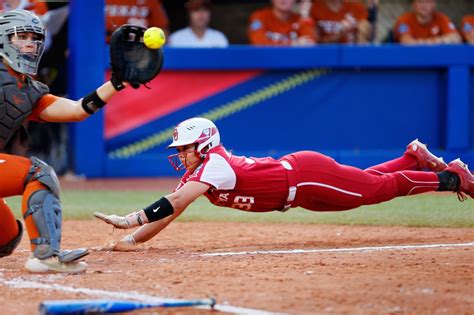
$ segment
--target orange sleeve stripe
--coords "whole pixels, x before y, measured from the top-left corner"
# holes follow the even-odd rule
[[[40,116],[40,115],[43,111],[57,100],[59,99],[59,97],[51,94],[46,94],[38,100],[37,104],[30,117],[30,120],[41,121]]]

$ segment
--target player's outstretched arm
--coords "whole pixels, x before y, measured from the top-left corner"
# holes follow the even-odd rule
[[[59,98],[41,112],[39,116],[43,121],[58,122],[70,122],[81,121],[103,108],[114,94],[128,86],[135,88],[145,85],[153,79],[160,73],[163,63],[163,52],[160,45],[164,43],[164,36],[161,42],[153,41],[154,37],[152,31],[150,39],[144,40],[145,28],[137,25],[123,25],[113,32],[110,42],[111,80],[107,82],[94,91],[77,101],[72,100],[65,98]],[[147,47],[143,42],[151,41]],[[159,45],[151,47],[150,43]]]
[[[59,98],[53,103],[42,111],[39,116],[42,120],[52,122],[72,122],[81,121],[93,114],[94,110],[98,110],[108,102],[117,91],[109,80],[101,86],[93,93],[77,101],[72,100],[65,98]]]
[[[108,215],[98,212],[94,213],[95,217],[117,228],[126,229],[141,226],[143,226],[132,234],[135,242],[140,243],[147,241],[157,234],[176,218],[198,197],[206,192],[210,186],[200,182],[188,182],[175,192],[160,199],[144,209],[137,212],[133,212],[125,216]]]

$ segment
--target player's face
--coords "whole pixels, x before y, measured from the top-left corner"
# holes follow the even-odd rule
[[[188,144],[190,145],[180,146],[176,147],[176,148],[178,152],[178,157],[182,163],[188,171],[194,171],[200,164],[202,160],[201,159],[196,151],[196,148],[194,144]]]
[[[415,0],[413,3],[414,11],[419,15],[423,17],[427,17],[432,15],[436,8],[436,1],[434,0]]]
[[[211,11],[206,8],[201,8],[199,9],[190,11],[190,24],[192,27],[201,28],[207,28],[209,24],[210,20],[210,12]]]
[[[296,0],[272,0],[273,7],[278,11],[287,12],[292,10],[296,3]]]
[[[18,33],[11,35],[10,40],[15,46],[19,49],[20,53],[27,54],[37,54],[39,51],[39,47],[42,43],[42,39],[40,35],[30,32],[25,32],[21,33]]]

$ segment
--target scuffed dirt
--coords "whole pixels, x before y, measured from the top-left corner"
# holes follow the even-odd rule
[[[85,259],[89,265],[86,273],[78,275],[31,275],[22,268],[29,254],[27,237],[23,238],[22,243],[13,255],[1,259],[0,282],[1,314],[36,314],[39,303],[46,299],[102,298],[103,296],[53,290],[14,287],[14,283],[23,280],[44,284],[118,292],[132,292],[166,298],[199,298],[213,296],[217,298],[218,303],[269,311],[297,314],[470,314],[474,309],[474,246],[463,247],[355,252],[336,252],[205,257],[201,253],[303,249],[313,249],[451,243],[466,243],[474,241],[474,229],[329,226],[293,224],[204,223],[175,222],[154,239],[130,252],[93,251]],[[105,246],[108,242],[121,238],[126,232],[112,229],[100,221],[64,221],[63,248]],[[169,314],[202,314],[210,311],[182,310],[159,312]]]

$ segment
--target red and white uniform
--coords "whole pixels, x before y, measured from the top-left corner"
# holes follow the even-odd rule
[[[290,207],[302,207],[306,209],[318,211],[332,211],[353,209],[362,205],[375,204],[402,196],[438,190],[439,182],[436,173],[415,171],[417,163],[414,157],[407,155],[366,170],[339,164],[331,158],[316,152],[304,151],[289,154],[277,160],[270,157],[262,158],[235,156],[230,153],[222,146],[217,146],[209,151],[203,163],[193,172],[186,172],[176,190],[180,189],[186,182],[195,181],[206,183],[212,187],[204,194],[214,205],[248,211],[261,212],[279,210]]]
[[[185,183],[189,181],[198,181],[211,185],[211,188],[204,194],[210,201],[210,202],[218,206],[234,208],[247,211],[256,211],[260,212],[277,210],[282,209],[286,201],[288,193],[288,178],[284,166],[277,160],[270,157],[262,158],[250,158],[232,155],[222,146],[217,146],[209,151],[203,163],[191,174],[188,170],[181,180],[177,190]]]

